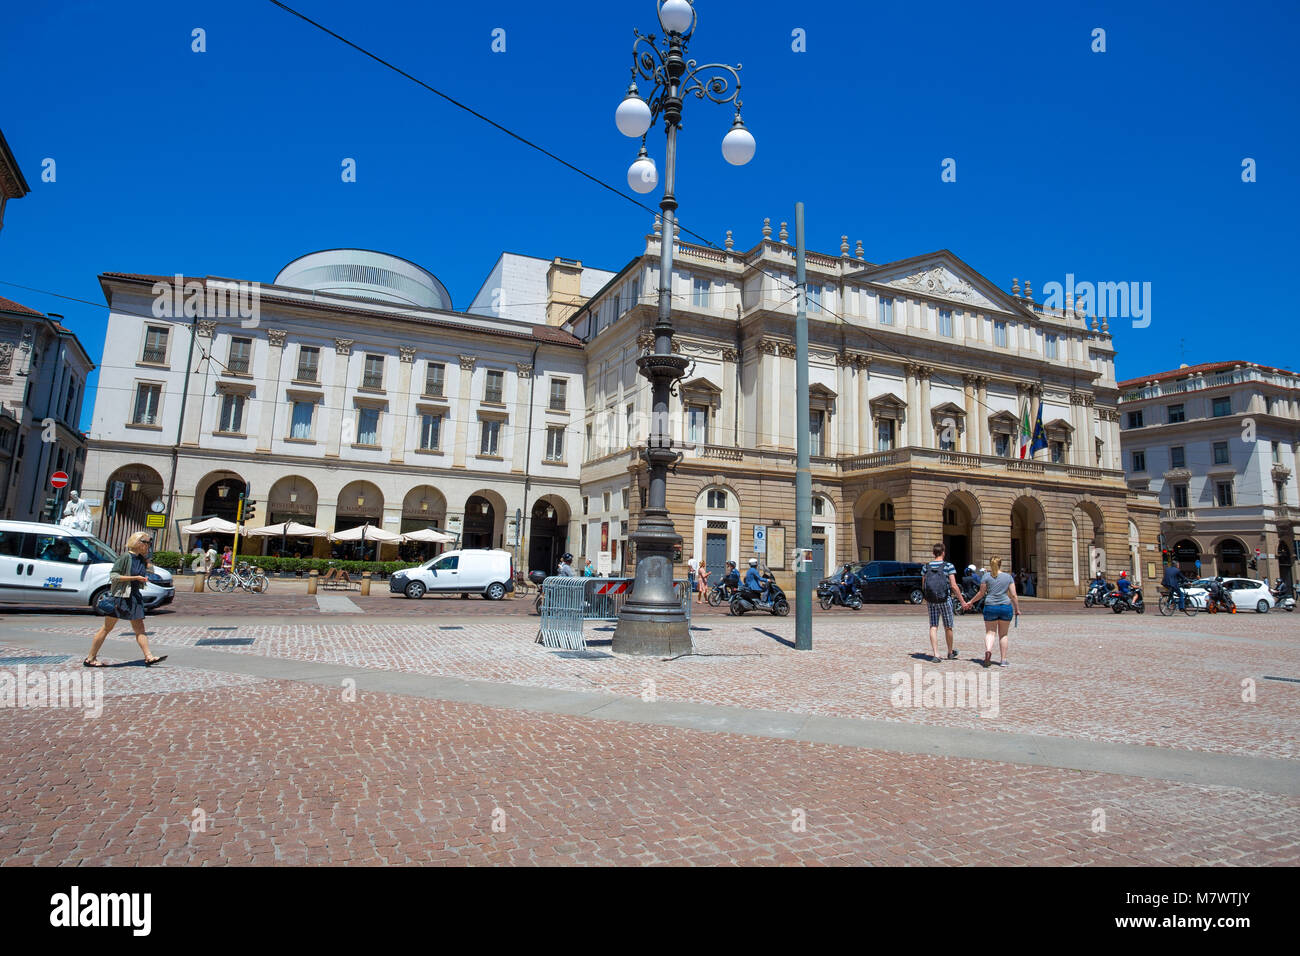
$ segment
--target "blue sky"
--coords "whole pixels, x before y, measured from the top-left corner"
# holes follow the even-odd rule
[[[1032,281],[1037,295],[1052,280],[1151,282],[1151,326],[1114,325],[1121,379],[1190,363],[1234,358],[1296,368],[1300,363],[1293,285],[1297,247],[1297,82],[1293,54],[1300,7],[1293,3],[1086,3],[777,4],[766,0],[696,0],[700,23],[690,53],[702,61],[743,62],[745,119],[759,142],[756,159],[741,170],[725,165],[718,145],[732,118],[726,108],[691,99],[680,143],[679,194],[683,224],[719,243],[731,228],[741,249],[757,243],[763,218],[792,221],[795,201],[807,204],[809,248],[835,253],[845,232],[877,263],[947,247],[1006,290],[1013,276]],[[284,264],[307,251],[338,246],[382,248],[435,271],[464,308],[502,249],[618,269],[639,251],[653,216],[570,172],[263,0],[109,3],[53,1],[10,9],[0,47],[1,128],[33,191],[8,207],[0,240],[0,280],[103,303],[96,275],[104,271],[205,274],[270,281]],[[632,28],[655,29],[654,2],[441,4],[293,0],[292,6],[623,190],[636,144],[618,134],[611,116],[629,81]],[[96,359],[102,349],[104,309],[0,284],[0,295],[63,315]],[[343,158],[357,159],[357,182],[341,182]],[[941,182],[941,162],[956,159],[957,182]],[[190,50],[195,27],[206,30],[207,53]],[[490,50],[495,28],[506,30],[506,53]],[[1106,30],[1106,53],[1091,52],[1095,28]],[[1257,163],[1257,182],[1242,183],[1242,161]],[[56,160],[56,182],[41,182],[46,157]],[[805,30],[807,52],[792,51],[793,30]],[[654,132],[651,153],[662,160],[662,134]]]

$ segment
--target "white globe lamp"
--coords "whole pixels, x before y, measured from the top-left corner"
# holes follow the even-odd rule
[[[620,132],[627,137],[638,139],[646,134],[652,122],[652,114],[648,105],[640,96],[634,84],[629,90],[625,98],[616,109],[615,122]]]
[[[663,0],[659,9],[659,20],[665,31],[671,34],[683,35],[689,31],[694,21],[694,11],[692,5],[686,0]]]
[[[628,184],[633,191],[642,194],[650,193],[658,184],[657,170],[653,161],[648,156],[643,146],[638,157],[628,169]]]
[[[748,163],[756,153],[756,142],[754,137],[744,126],[739,113],[737,113],[732,129],[725,135],[722,144],[722,151],[725,160],[733,166],[742,166]]]

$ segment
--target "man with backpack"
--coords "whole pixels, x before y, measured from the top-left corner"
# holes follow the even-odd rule
[[[931,662],[938,663],[945,659],[938,656],[937,632],[939,623],[942,618],[948,652],[946,660],[956,659],[958,655],[953,646],[953,634],[954,616],[952,597],[962,600],[962,595],[957,583],[955,567],[945,559],[945,547],[941,542],[931,548],[935,559],[923,566],[922,591],[928,606],[930,627]]]

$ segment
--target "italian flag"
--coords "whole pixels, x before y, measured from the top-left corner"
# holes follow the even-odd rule
[[[1021,418],[1019,442],[1019,456],[1022,460],[1026,458],[1029,446],[1032,436],[1027,402],[1022,402],[1021,411]]]

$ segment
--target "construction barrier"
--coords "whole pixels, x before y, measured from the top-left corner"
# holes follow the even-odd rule
[[[633,591],[634,578],[565,577],[559,575],[547,577],[542,584],[541,624],[537,641],[548,647],[576,650],[587,649],[582,627],[585,621],[616,622],[623,605]],[[689,626],[691,616],[691,590],[686,581],[674,581],[674,591],[681,603]]]

